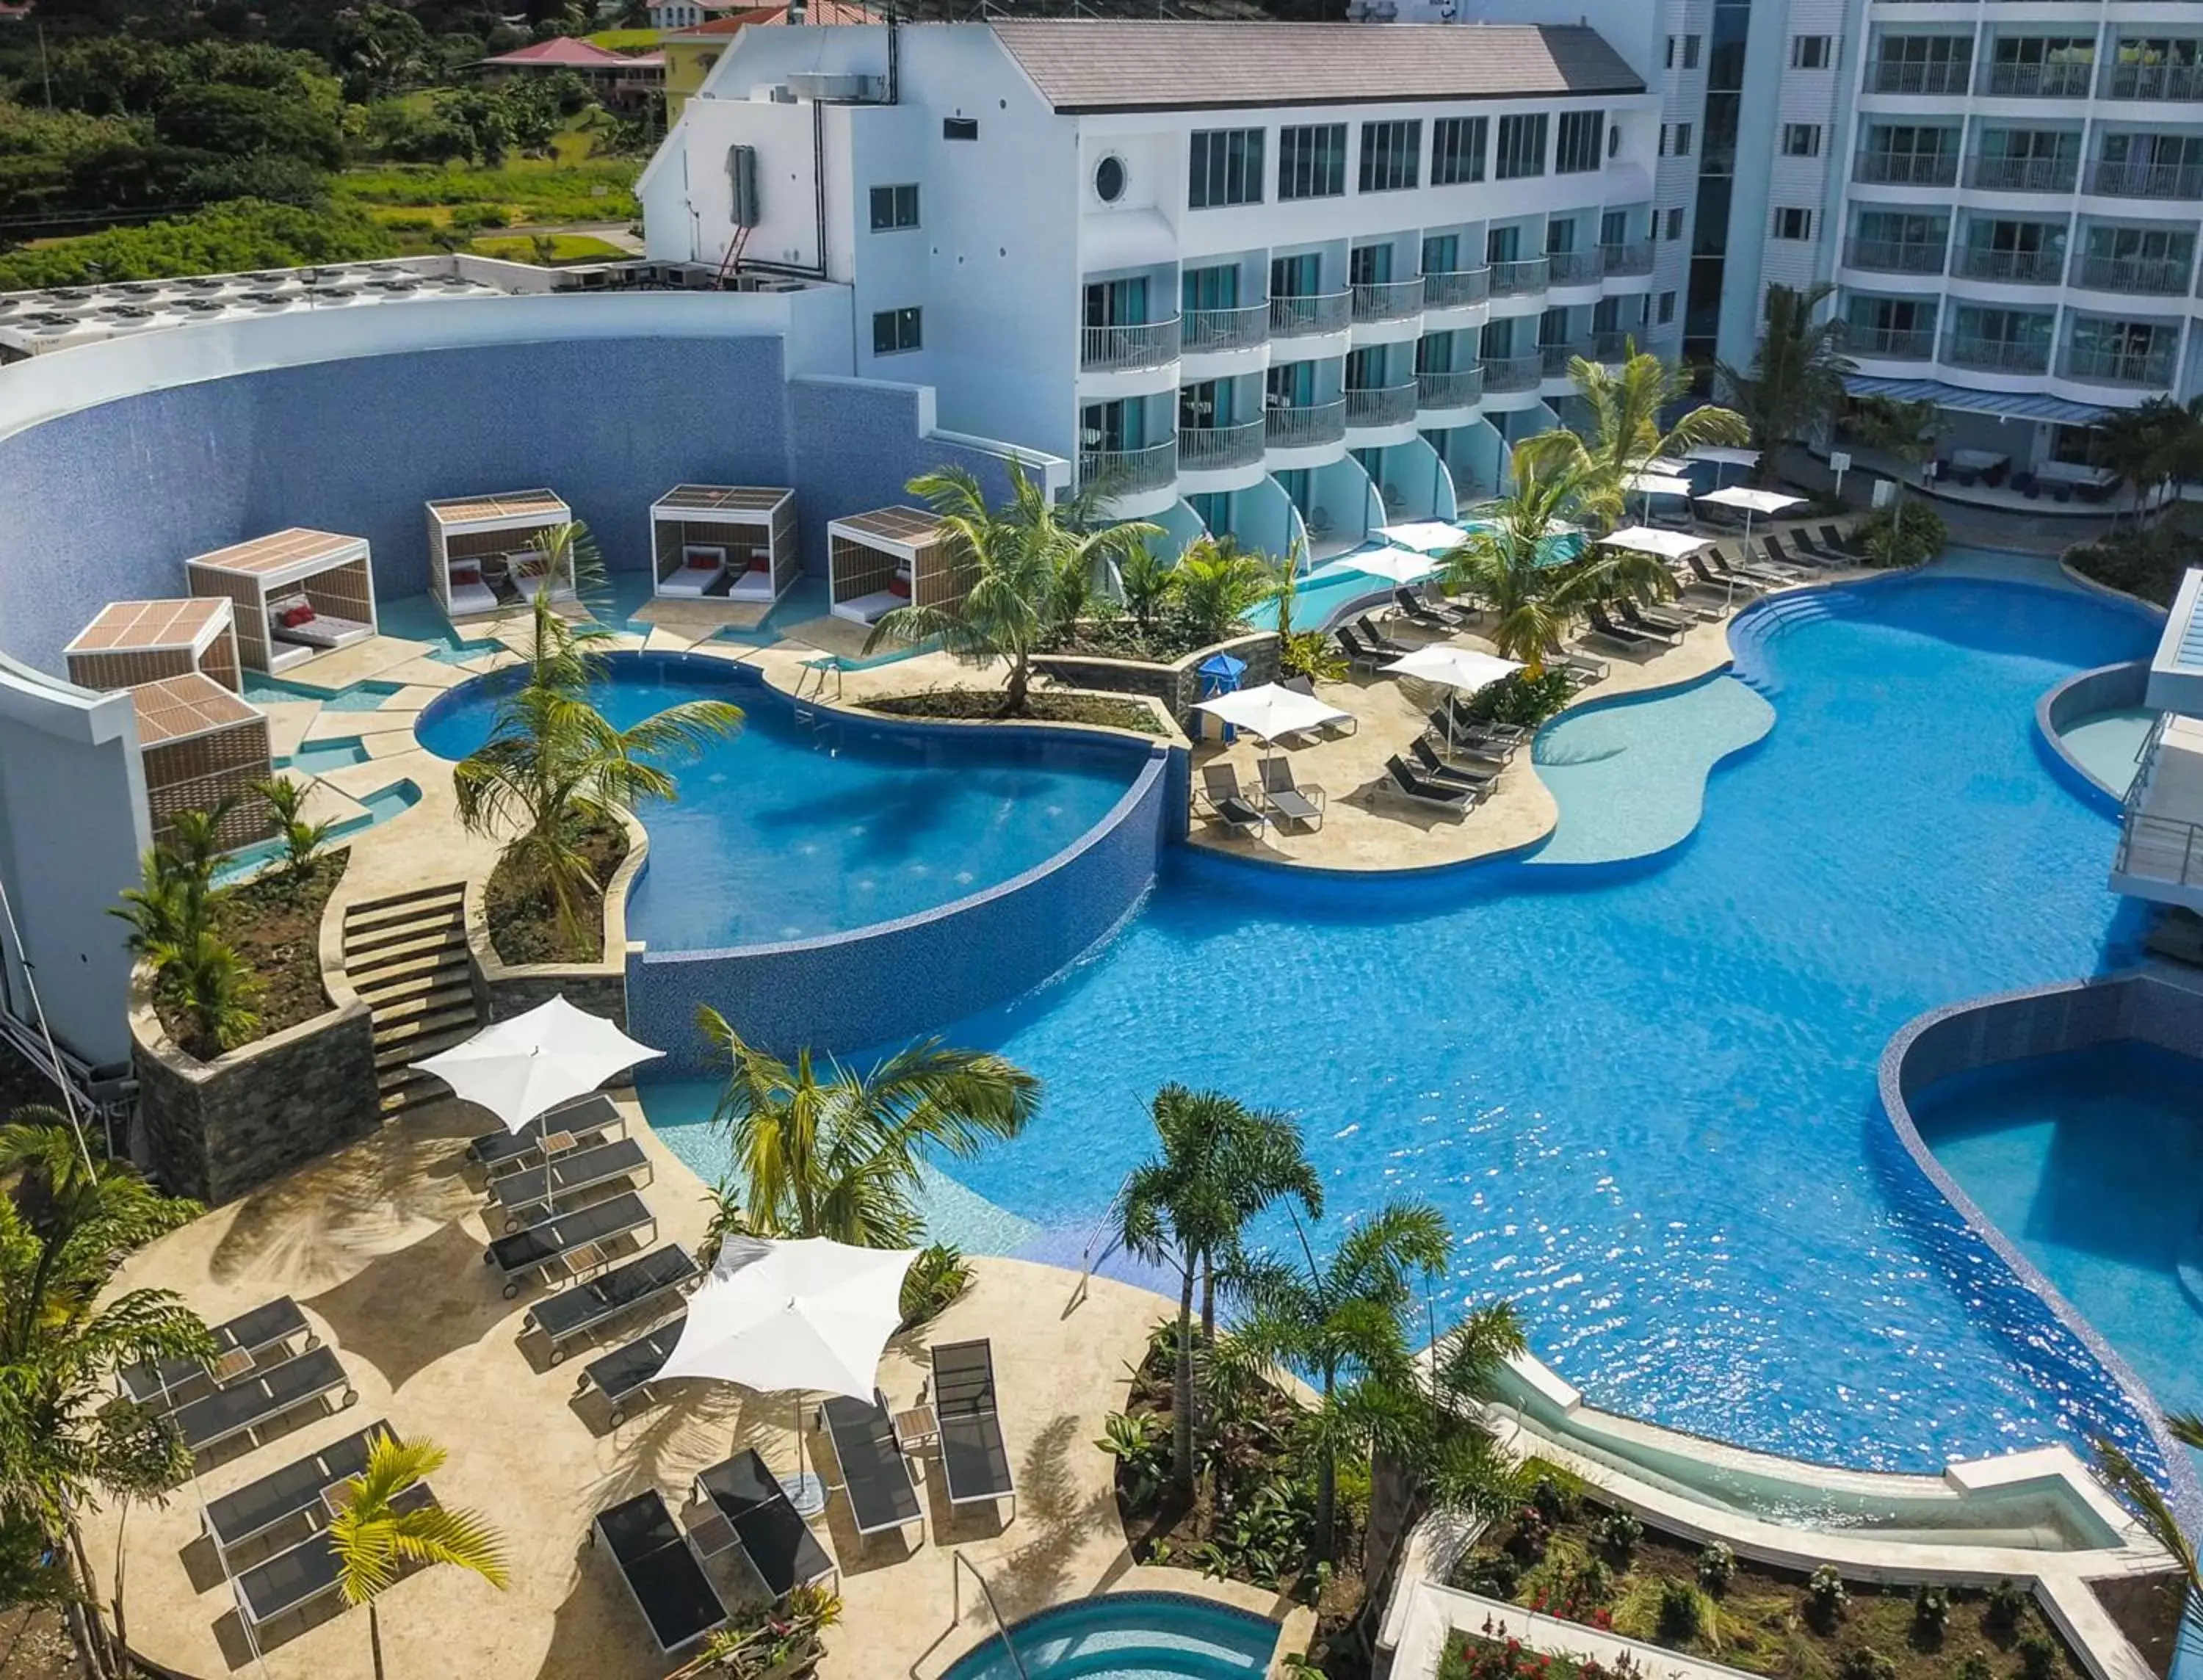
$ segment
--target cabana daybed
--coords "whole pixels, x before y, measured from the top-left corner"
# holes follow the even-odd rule
[[[234,693],[240,688],[239,650],[230,605],[222,600],[182,599],[119,602],[106,605],[63,651],[70,681],[104,692],[197,672]]]
[[[968,567],[952,564],[943,528],[936,516],[923,509],[899,505],[833,521],[827,525],[831,613],[869,626],[894,608],[911,604],[950,609],[960,603],[971,585]]]
[[[573,522],[567,504],[546,488],[427,502],[430,592],[452,620],[482,615],[526,601],[548,588],[554,600],[572,598],[575,582],[570,575],[551,577],[546,534]]]
[[[794,582],[800,571],[794,491],[778,487],[682,485],[670,490],[651,506],[651,533],[656,594],[662,598],[712,599],[769,605]]]
[[[222,844],[232,848],[263,839],[275,831],[263,801],[251,795],[252,786],[273,776],[268,721],[260,710],[203,674],[192,672],[132,688],[147,802],[156,842],[167,839],[175,815],[187,810],[210,810],[228,794],[240,796],[221,829]]]
[[[192,596],[227,600],[234,612],[239,654],[247,668],[272,674],[375,634],[378,630],[369,544],[364,539],[296,527],[192,557],[185,563]]]

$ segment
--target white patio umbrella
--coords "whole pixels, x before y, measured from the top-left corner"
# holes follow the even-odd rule
[[[679,1378],[730,1382],[758,1392],[794,1392],[799,1474],[790,1500],[807,1513],[824,1506],[824,1486],[803,1470],[801,1412],[804,1394],[818,1391],[870,1401],[875,1394],[877,1369],[887,1342],[899,1327],[903,1278],[918,1251],[861,1248],[823,1238],[776,1241],[738,1235],[725,1238],[711,1276],[689,1300],[683,1329],[655,1380]]]
[[[1421,553],[1442,553],[1461,544],[1465,532],[1458,525],[1439,521],[1422,521],[1389,525],[1380,528],[1379,533],[1390,543]]]
[[[1461,694],[1472,693],[1522,669],[1518,662],[1473,650],[1433,643],[1415,650],[1382,668],[1386,670],[1437,682],[1449,688],[1449,740],[1452,736],[1453,710]]]
[[[1348,718],[1350,714],[1310,696],[1272,682],[1248,689],[1231,692],[1196,704],[1194,710],[1202,710],[1275,746],[1279,737],[1296,734]]]
[[[1692,486],[1687,479],[1650,471],[1644,471],[1631,475],[1624,483],[1627,491],[1648,496],[1657,494],[1688,497],[1692,492]]]
[[[1802,504],[1806,498],[1781,492],[1761,490],[1745,486],[1729,486],[1710,492],[1698,498],[1701,502],[1743,509],[1746,516],[1743,540],[1748,546],[1752,517],[1756,514],[1775,514],[1793,506]]]
[[[1599,539],[1602,544],[1633,551],[1651,554],[1672,562],[1706,546],[1709,539],[1686,533],[1639,526],[1621,528]]]
[[[1687,451],[1687,459],[1722,464],[1750,467],[1757,464],[1761,452],[1747,447],[1717,445],[1707,445]]]
[[[1432,556],[1405,546],[1391,546],[1344,557],[1341,565],[1402,585],[1420,581],[1441,569],[1439,561]]]

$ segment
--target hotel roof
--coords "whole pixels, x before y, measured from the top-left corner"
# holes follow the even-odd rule
[[[365,545],[361,538],[300,528],[292,528],[192,557],[186,565],[249,576],[275,577],[300,566],[312,567],[327,561],[364,551]]]
[[[194,672],[137,687],[131,690],[141,748],[163,745],[258,721],[263,716],[257,709],[204,675]]]
[[[995,21],[993,31],[1055,111],[1064,113],[1248,108],[1642,93],[1645,84],[1596,31],[1584,26],[1444,25],[1071,20]]]
[[[230,621],[231,603],[221,598],[188,598],[111,603],[103,608],[64,651],[68,653],[180,651],[198,651],[214,639]]]

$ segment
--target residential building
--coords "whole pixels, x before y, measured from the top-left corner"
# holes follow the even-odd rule
[[[1159,520],[1181,541],[1213,530],[1281,553],[1304,538],[1318,555],[1351,546],[1389,517],[1442,516],[1498,486],[1509,443],[1557,424],[1575,395],[1567,368],[1576,353],[1610,358],[1651,333],[1660,98],[1598,31],[1574,25],[1370,30],[1350,25],[1078,21],[848,27],[819,37],[743,30],[684,110],[639,185],[651,257],[799,275],[850,289],[858,374],[933,386],[942,424],[1073,458],[1084,479],[1106,478],[1119,513]]]
[[[668,128],[733,41],[745,29],[754,27],[825,26],[878,21],[877,15],[858,0],[820,0],[764,8],[714,2],[696,20],[682,25],[661,26],[660,44],[664,62],[664,90]]]
[[[629,109],[656,100],[662,91],[664,63],[659,53],[627,55],[613,52],[583,38],[560,37],[536,43],[477,62],[486,80],[494,82],[518,76],[549,74],[570,70],[582,76],[605,103]]]

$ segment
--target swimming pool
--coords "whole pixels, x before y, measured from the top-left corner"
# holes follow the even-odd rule
[[[2052,777],[2032,734],[2037,698],[2072,670],[2139,656],[2156,636],[2143,612],[2066,590],[1925,575],[1826,591],[1806,610],[1750,612],[1733,627],[1738,674],[1775,708],[1767,740],[1715,771],[1698,832],[1649,863],[1569,866],[1512,862],[1400,881],[1329,879],[1178,850],[1140,917],[1060,984],[950,1029],[951,1040],[1001,1050],[1049,1081],[1045,1110],[1022,1141],[954,1167],[963,1185],[1042,1228],[1029,1254],[1071,1259],[1124,1173],[1149,1147],[1142,1103],[1161,1081],[1180,1078],[1299,1113],[1338,1221],[1401,1194],[1430,1197],[1450,1216],[1460,1244],[1444,1300],[1509,1294],[1521,1305],[1533,1348],[1598,1406],[1769,1451],[1862,1468],[1932,1471],[1951,1459],[2107,1432],[2154,1457],[2127,1401],[2096,1360],[1952,1211],[1894,1141],[1876,1099],[1877,1059],[1892,1034],[1931,1005],[2130,963],[2140,922],[2105,886],[2114,828]]]
[[[1007,1632],[1014,1657],[998,1635],[961,1658],[944,1672],[943,1680],[1259,1680],[1266,1672],[1279,1633],[1278,1624],[1251,1613],[1182,1594],[1134,1592],[1101,1595],[1037,1613],[1014,1624]]]
[[[731,699],[748,715],[741,733],[678,769],[679,799],[640,812],[651,841],[647,870],[629,897],[628,933],[657,952],[712,950],[806,938],[865,927],[933,909],[1012,878],[1054,856],[1102,820],[1132,783],[1139,757],[1107,746],[1068,739],[1000,740],[986,732],[916,731],[846,721],[820,732],[799,724],[789,702],[729,662],[699,656],[614,652],[594,699],[612,722],[626,728],[672,704],[702,698]],[[446,759],[463,758],[485,739],[498,699],[518,679],[517,670],[469,681],[432,703],[416,726],[422,745]]]

